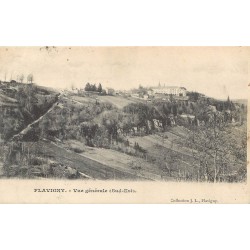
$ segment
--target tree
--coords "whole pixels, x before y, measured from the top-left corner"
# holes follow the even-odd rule
[[[173,96],[173,94],[170,94],[170,102],[172,103],[174,99]]]
[[[171,151],[168,152],[167,156],[164,156],[165,168],[167,170],[168,176],[172,177],[173,175],[174,170],[177,169],[177,162],[180,157],[173,149],[174,147],[174,141],[171,141],[171,145],[170,147]]]
[[[90,83],[87,83],[85,87],[85,91],[90,91],[91,90],[91,86]]]
[[[227,109],[231,110],[231,102],[229,96],[228,96],[226,105],[227,107]]]
[[[187,140],[187,146],[189,146],[192,151],[193,156],[194,160],[194,164],[197,168],[198,174],[198,179],[209,181],[217,182],[221,180],[225,180],[230,174],[230,168],[232,169],[235,163],[240,165],[239,160],[235,154],[236,152],[233,145],[235,144],[229,137],[230,132],[230,128],[220,112],[208,111],[203,115],[207,117],[207,121],[205,125],[201,126],[191,125],[190,129],[190,133]]]
[[[175,103],[173,106],[173,115],[176,116],[177,116],[178,111],[177,106]]]
[[[189,96],[189,100],[195,102],[197,102],[199,98],[199,93],[197,92],[189,92],[188,91],[187,96]]]
[[[245,109],[245,108],[244,104],[241,104],[241,108],[243,112]]]
[[[33,74],[29,74],[27,77],[27,83],[33,83],[34,79]]]
[[[92,91],[96,92],[97,90],[96,84],[93,84],[92,87]]]
[[[102,86],[100,82],[97,89],[97,92],[102,93]]]
[[[25,78],[23,74],[21,74],[19,78],[20,82],[23,83],[24,79]]]

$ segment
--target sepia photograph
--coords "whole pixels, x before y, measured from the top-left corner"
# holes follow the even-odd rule
[[[250,136],[250,62],[249,3],[244,0],[233,1],[163,0],[146,1],[84,0],[62,1],[2,0],[1,5],[0,26],[0,222],[1,247],[5,250],[19,249],[32,250],[57,249],[98,249],[121,250],[136,249],[207,250],[212,248],[232,250],[249,248],[250,202],[249,140]]]
[[[250,47],[67,47],[43,46],[45,47],[0,47],[0,183],[36,183],[32,193],[49,192],[67,193],[72,192],[99,193],[136,193],[135,185],[146,186],[172,183],[177,188],[186,184],[200,184],[208,187],[213,185],[235,184],[246,189],[247,181],[247,147],[248,77]],[[42,181],[75,185],[76,187],[67,188],[39,185]],[[106,188],[110,181],[120,184],[124,181],[132,188]],[[172,197],[169,202],[193,203],[193,199]],[[105,188],[86,187],[86,183],[98,184],[98,180],[105,184]],[[208,199],[194,199],[198,203],[215,203],[220,202]],[[85,184],[85,188],[78,187],[81,182]]]

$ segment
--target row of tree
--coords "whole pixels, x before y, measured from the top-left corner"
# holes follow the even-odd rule
[[[10,81],[10,82],[14,81],[22,83],[24,83],[25,79],[26,79],[27,84],[28,83],[32,83],[34,82],[34,78],[33,74],[29,74],[25,77],[25,75],[23,74],[18,75],[16,76],[16,80],[14,80],[11,76]],[[5,76],[5,80],[6,82],[6,78]]]
[[[101,83],[98,84],[98,88],[96,85],[97,84],[93,84],[87,83],[84,89],[86,90],[84,91],[90,91],[102,93],[103,90],[102,85]]]

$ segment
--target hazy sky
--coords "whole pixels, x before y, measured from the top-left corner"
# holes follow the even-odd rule
[[[130,89],[139,85],[148,86],[158,85],[158,83],[174,86],[181,86],[185,87],[189,90],[197,91],[213,97],[224,99],[229,95],[232,98],[247,98],[248,94],[248,85],[250,81],[248,74],[249,69],[250,47],[59,47],[46,49],[45,47],[0,47],[0,79],[4,80],[6,73],[8,81],[12,75],[13,80],[21,73],[25,75],[33,73],[36,84],[58,88],[72,87],[72,83],[75,87],[84,87],[86,82],[95,83],[101,83],[105,87],[112,87],[118,89]]]

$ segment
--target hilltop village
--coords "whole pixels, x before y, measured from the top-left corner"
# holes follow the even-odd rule
[[[162,87],[160,82],[158,86],[148,87],[144,87],[140,85],[139,85],[138,89],[124,90],[116,90],[113,88],[103,88],[101,83],[97,84],[93,84],[87,83],[85,87],[86,88],[76,88],[72,87],[70,91],[76,94],[81,95],[91,92],[95,93],[96,92],[100,94],[101,95],[120,96],[127,97],[132,97],[142,99],[149,101],[150,101],[155,98],[161,98],[164,100],[170,100],[172,96],[173,97],[178,100],[188,100],[187,93],[187,89],[183,87],[173,86],[167,86],[165,83]]]

